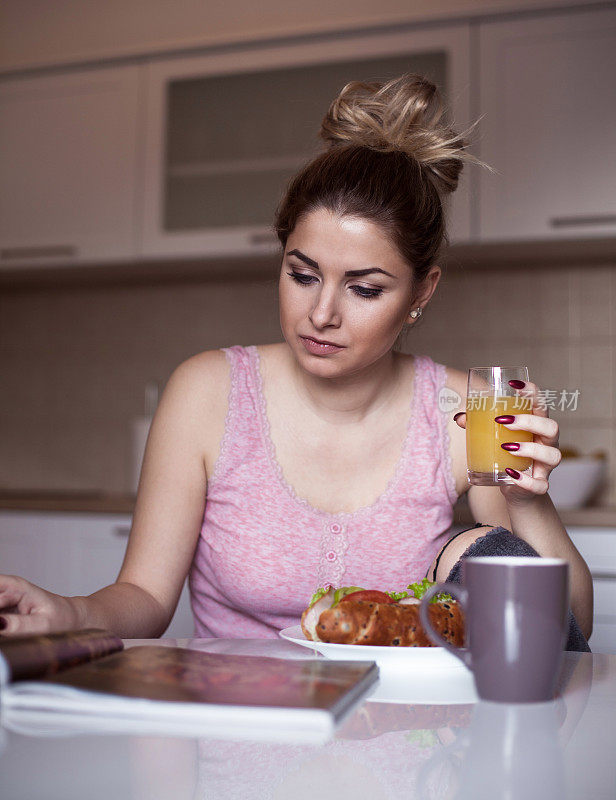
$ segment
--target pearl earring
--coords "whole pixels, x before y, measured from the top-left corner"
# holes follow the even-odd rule
[[[410,312],[410,317],[414,319],[416,319],[420,317],[422,313],[422,309],[423,308],[419,307],[418,308]]]

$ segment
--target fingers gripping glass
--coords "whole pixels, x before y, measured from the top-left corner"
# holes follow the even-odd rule
[[[519,430],[513,431],[495,421],[495,417],[506,415],[532,414],[532,398],[524,394],[524,389],[517,389],[511,386],[509,380],[527,384],[529,380],[528,368],[524,366],[516,367],[490,366],[492,367],[469,369],[466,411],[466,440],[468,479],[472,485],[495,485],[514,482],[505,470],[511,468],[521,473],[531,469],[532,460],[504,450],[501,445],[507,442],[532,442],[533,437],[530,432]]]

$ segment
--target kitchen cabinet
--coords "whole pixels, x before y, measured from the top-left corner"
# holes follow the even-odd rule
[[[572,541],[587,563],[593,577],[594,601],[593,632],[589,642],[593,652],[606,653],[616,653],[616,529],[595,527],[568,527],[567,530]]]
[[[138,134],[140,103],[140,67],[134,65],[80,70],[0,80],[0,173],[0,268],[13,268],[134,258],[138,225]]]
[[[0,573],[18,575],[55,593],[71,596],[89,594],[114,582],[121,568],[131,524],[131,515],[94,514],[3,511],[0,515]],[[175,614],[165,635],[169,637],[191,637],[194,631],[187,584],[185,585]]]
[[[385,78],[407,71],[427,74],[442,88],[459,131],[481,119],[473,148],[496,172],[467,167],[448,211],[451,244],[606,239],[616,237],[616,82],[616,11],[615,7],[522,14],[499,21],[470,20],[359,33],[351,32],[205,49],[200,55],[151,56],[139,63],[35,72],[0,79],[0,270],[102,263],[142,261],[272,255],[278,247],[272,228],[274,212],[290,176],[321,149],[317,131],[329,103],[347,80]]]
[[[468,125],[470,116],[470,32],[467,24],[393,33],[316,39],[309,43],[247,48],[241,51],[218,52],[196,57],[151,61],[147,68],[147,130],[142,257],[246,255],[275,252],[277,244],[272,229],[273,215],[289,177],[322,148],[317,138],[321,120],[338,91],[350,80],[389,78],[405,72],[421,72],[433,78],[451,102],[456,123],[461,130]],[[470,210],[468,186],[465,178],[454,197],[450,230],[451,241],[465,241],[470,235]]]
[[[481,116],[480,157],[497,172],[481,171],[478,216],[480,241],[549,240],[615,236],[616,232],[616,77],[616,8],[600,10],[553,13],[540,17],[481,24],[479,44],[479,108]]]

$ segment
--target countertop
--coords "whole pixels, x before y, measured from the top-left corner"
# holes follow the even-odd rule
[[[557,509],[560,517],[566,527],[603,527],[616,529],[616,507],[593,507],[592,506],[574,509]],[[471,526],[475,523],[466,502],[459,502],[454,509],[454,524]]]
[[[0,490],[0,510],[44,511],[121,514],[132,514],[135,502],[135,494],[33,490]],[[562,509],[559,512],[565,526],[580,526],[616,528],[616,507],[587,507],[576,509]],[[454,524],[473,526],[474,521],[466,504],[463,500],[454,509]]]
[[[382,701],[372,695],[349,715],[326,744],[303,744],[290,738],[285,743],[227,737],[205,729],[198,738],[150,731],[117,733],[88,725],[88,734],[53,724],[19,724],[9,716],[0,719],[0,796],[5,800],[46,800],[50,798],[104,800],[111,796],[139,800],[209,800],[237,798],[279,800],[313,798],[378,798],[394,800],[404,797],[463,800],[597,798],[616,797],[616,728],[616,655],[565,653],[558,696],[553,702],[515,705],[480,702],[463,688],[461,697],[444,699],[443,687],[453,680],[447,671],[423,676],[422,681],[432,681],[435,695],[427,700]],[[304,648],[279,640],[169,640],[128,640],[125,645],[157,644],[248,655],[269,655],[281,658],[307,658]],[[398,675],[399,685],[413,686],[406,673]],[[386,686],[390,676],[382,673],[379,685]]]
[[[133,514],[136,496],[132,494],[116,494],[100,492],[96,492],[29,490],[0,490],[0,510],[44,511],[59,512],[84,512],[118,514]]]

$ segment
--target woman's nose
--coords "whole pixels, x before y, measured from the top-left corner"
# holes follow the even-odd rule
[[[309,316],[311,321],[316,328],[333,327],[339,327],[340,323],[340,314],[338,306],[338,302],[335,290],[331,289],[323,288],[318,294],[316,301]]]

